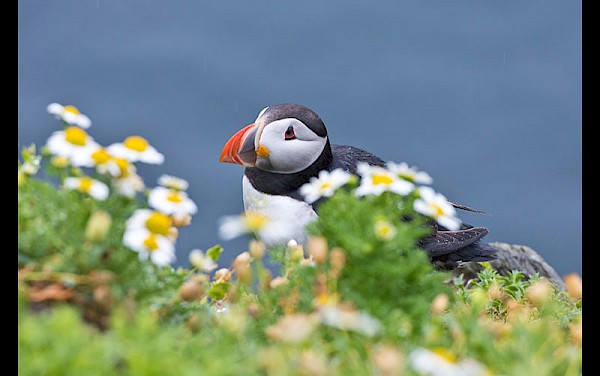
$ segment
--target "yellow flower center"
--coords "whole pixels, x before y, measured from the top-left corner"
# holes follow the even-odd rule
[[[158,249],[159,246],[156,237],[156,235],[152,234],[150,234],[144,241],[144,246],[151,252],[157,249]]]
[[[375,224],[375,234],[378,239],[383,240],[389,240],[393,238],[395,236],[396,232],[396,228],[390,223],[384,220],[380,220],[382,221],[377,221]]]
[[[109,161],[111,157],[109,153],[107,152],[105,148],[99,148],[98,150],[93,153],[92,152],[91,158],[95,161],[96,165],[103,164]]]
[[[321,184],[319,188],[322,191],[326,190],[332,187],[332,184],[330,182],[326,182],[322,184]]]
[[[146,150],[148,148],[149,144],[147,140],[140,136],[131,136],[127,138],[126,138],[124,142],[124,145],[128,148],[134,150],[138,152],[142,152]]]
[[[179,193],[179,192],[173,190],[172,189],[167,197],[167,200],[171,202],[178,203],[182,202],[183,200],[183,199]]]
[[[89,193],[93,183],[93,181],[91,178],[87,177],[82,177],[79,182],[79,190],[86,193]]]
[[[249,230],[254,232],[259,230],[263,228],[268,222],[268,218],[265,216],[261,214],[257,213],[246,213],[245,216],[245,224],[248,229]]]
[[[129,161],[123,158],[119,158],[115,157],[116,158],[113,158],[114,163],[116,164],[120,171],[120,177],[127,177],[129,174],[129,168],[130,164]]]
[[[374,174],[372,177],[372,184],[374,185],[378,185],[382,184],[385,185],[389,185],[395,181],[388,175],[386,174]]]
[[[71,114],[79,115],[80,113],[80,112],[76,107],[71,105],[66,105],[68,106],[64,106],[63,109],[64,112],[73,113]]]
[[[66,168],[69,164],[69,159],[66,158],[61,156],[54,156],[53,158],[52,156],[51,163],[52,165],[57,168]]]
[[[147,229],[151,232],[156,234],[160,234],[165,236],[169,234],[169,229],[171,226],[171,221],[170,217],[164,214],[157,212],[153,212],[151,216],[147,219],[145,224]]]
[[[66,141],[70,143],[75,145],[82,146],[86,145],[87,139],[87,134],[84,130],[80,128],[75,126],[70,126],[65,131],[65,137]]]
[[[444,211],[443,210],[439,205],[432,203],[431,202],[430,206],[434,211],[434,212],[433,216],[436,218],[444,215]]]
[[[459,361],[458,360],[451,352],[446,349],[442,347],[436,347],[430,350],[441,358],[451,363],[456,363]]]

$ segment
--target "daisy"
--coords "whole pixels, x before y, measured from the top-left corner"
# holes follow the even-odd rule
[[[85,115],[80,113],[80,112],[76,107],[71,105],[63,106],[57,103],[52,103],[47,106],[47,111],[51,114],[55,115],[56,118],[62,120],[67,123],[71,125],[75,125],[85,129],[89,128],[91,124],[91,120]]]
[[[386,166],[389,171],[401,178],[413,183],[418,184],[432,184],[433,180],[430,175],[423,171],[419,171],[415,166],[409,167],[407,163],[403,162],[398,164],[391,162],[387,162]]]
[[[186,192],[159,186],[152,189],[149,194],[148,201],[149,205],[160,212],[170,215],[175,215],[179,216],[188,214],[193,216],[197,211],[197,207],[193,200],[189,198]]]
[[[436,376],[482,376],[487,374],[486,368],[475,360],[467,359],[460,361],[452,354],[447,350],[443,348],[435,348],[431,350],[423,348],[418,348],[409,353],[409,362],[412,368],[421,375]]]
[[[220,237],[225,240],[230,240],[244,234],[252,233],[256,234],[266,230],[270,222],[268,217],[262,214],[255,212],[245,212],[240,215],[226,216],[220,220],[219,231]]]
[[[321,322],[326,325],[343,330],[354,331],[371,337],[377,334],[381,327],[380,322],[369,314],[352,309],[343,308],[343,309],[338,306],[324,306],[320,308],[319,313]]]
[[[35,175],[38,171],[40,167],[41,163],[41,159],[39,158],[32,158],[31,160],[27,160],[19,167],[19,171],[24,174],[27,175],[31,176]]]
[[[126,177],[131,174],[135,173],[136,169],[134,165],[126,159],[113,156],[103,147],[98,147],[91,155],[91,159],[93,160],[96,170],[101,174],[108,175],[114,178],[119,178]]]
[[[375,235],[379,240],[386,241],[393,239],[397,232],[397,230],[393,224],[383,218],[384,219],[379,219],[375,221],[374,227],[374,231]]]
[[[54,132],[48,139],[46,145],[51,154],[69,159],[70,163],[74,166],[81,167],[93,167],[95,164],[91,156],[100,146],[82,128],[75,126],[69,126],[65,130]]]
[[[142,260],[150,259],[155,264],[160,266],[167,265],[175,261],[176,257],[174,251],[174,244],[165,236],[155,233],[143,228],[129,228],[124,232],[123,243],[129,248],[138,253],[138,257]]]
[[[446,197],[439,193],[437,193],[430,187],[420,187],[418,191],[419,193],[419,198],[415,200],[413,206],[415,211],[435,219],[438,224],[452,231],[460,230],[461,220],[457,218],[455,208],[447,201]]]
[[[190,252],[189,257],[190,264],[194,267],[205,272],[209,272],[213,270],[219,265],[209,257],[204,254],[204,252],[198,249],[195,249]]]
[[[127,221],[125,226],[129,230],[144,229],[154,234],[165,236],[168,236],[172,226],[172,222],[170,217],[162,213],[148,209],[137,209]]]
[[[331,197],[337,189],[344,185],[351,179],[352,175],[349,173],[341,169],[337,169],[331,172],[324,170],[320,171],[317,177],[311,177],[309,182],[300,187],[300,194],[304,196],[306,202],[310,204],[323,197]]]
[[[83,177],[79,178],[75,177],[67,177],[64,181],[64,187],[68,189],[72,189],[80,191],[85,193],[89,195],[97,200],[103,201],[108,197],[109,193],[109,189],[107,185],[97,180],[87,177]]]
[[[158,184],[164,187],[176,190],[183,191],[187,190],[190,184],[185,180],[174,176],[163,174],[158,178]]]
[[[130,173],[125,176],[113,179],[112,182],[113,187],[117,193],[121,195],[126,197],[131,198],[135,197],[136,193],[144,191],[145,185],[143,179],[139,175],[135,173]]]
[[[371,194],[375,195],[379,195],[384,192],[388,191],[402,195],[405,195],[411,192],[414,188],[413,184],[403,179],[400,179],[397,175],[382,167],[369,165],[366,163],[359,163],[357,170],[362,177],[360,185],[356,190],[355,194],[359,197]]]
[[[127,159],[131,162],[136,162],[140,161],[145,163],[154,164],[162,164],[164,160],[164,156],[160,153],[152,146],[149,143],[146,139],[140,136],[129,136],[121,143],[115,143],[109,146],[107,149],[109,153],[115,156]]]

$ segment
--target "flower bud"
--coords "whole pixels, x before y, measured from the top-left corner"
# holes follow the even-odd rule
[[[190,214],[184,213],[186,214],[177,215],[173,215],[172,218],[172,224],[176,227],[184,227],[190,224],[192,218]]]
[[[217,270],[214,275],[214,280],[217,281],[230,281],[232,278],[232,274],[230,270],[226,268],[222,268],[218,270]]]
[[[343,267],[345,263],[346,259],[345,251],[342,248],[338,247],[334,247],[333,249],[332,247],[330,254],[330,258],[331,270],[334,275],[339,275],[339,273]]]
[[[249,252],[251,256],[257,259],[261,259],[264,255],[266,248],[264,243],[260,241],[253,239],[249,241]]]
[[[270,282],[270,288],[273,289],[286,284],[288,283],[288,279],[280,276],[275,278]]]
[[[544,303],[548,301],[553,291],[553,288],[547,280],[539,280],[532,285],[527,288],[526,295],[527,299],[535,305],[539,307],[544,305]]]
[[[251,282],[252,278],[252,271],[250,267],[250,263],[251,257],[249,252],[244,252],[239,255],[236,258],[233,262],[233,267],[235,272],[238,277],[239,281],[243,283],[247,283]]]
[[[85,231],[85,235],[86,239],[92,242],[99,242],[105,239],[108,232],[111,226],[111,222],[112,222],[110,214],[108,212],[101,210],[97,210],[92,214],[88,220]]]
[[[563,278],[566,285],[567,291],[569,295],[570,295],[572,299],[576,300],[582,297],[582,280],[580,276],[576,273],[572,273],[567,275]]]
[[[179,293],[181,298],[185,301],[189,302],[197,300],[201,298],[204,292],[204,287],[198,280],[192,279],[185,282],[180,288]]]
[[[438,315],[442,313],[448,308],[449,304],[449,299],[448,295],[441,293],[436,296],[433,300],[431,306],[431,310],[434,315]]]
[[[168,229],[167,238],[173,242],[175,242],[177,239],[179,234],[179,230],[175,226],[174,228],[173,226]]]
[[[50,161],[51,165],[57,168],[62,169],[68,167],[70,162],[69,163],[69,159],[66,158],[61,156],[53,156]]]
[[[319,264],[323,264],[327,259],[328,248],[326,239],[321,236],[311,236],[308,240],[307,245],[308,253],[313,259],[315,263]]]
[[[577,345],[581,346],[582,344],[582,323],[580,322],[578,323],[570,323],[569,325],[570,337],[572,342]]]

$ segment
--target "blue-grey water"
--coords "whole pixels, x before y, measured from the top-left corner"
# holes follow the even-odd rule
[[[385,160],[414,164],[434,176],[434,188],[454,201],[486,211],[488,215],[461,213],[463,221],[490,228],[487,240],[532,246],[562,275],[582,271],[582,14],[580,1],[387,1],[371,2],[347,0],[303,1],[231,0],[225,1],[18,0],[18,149],[33,142],[40,146],[60,124],[45,112],[48,103],[74,104],[94,121],[89,133],[104,146],[134,134],[145,136],[167,159],[162,166],[141,165],[139,169],[148,186],[154,186],[158,176],[165,173],[185,178],[190,182],[189,193],[200,209],[190,226],[182,229],[177,245],[179,262],[187,265],[187,253],[194,248],[205,249],[219,242],[224,246],[223,267],[245,247],[245,238],[224,242],[217,235],[217,222],[220,216],[242,212],[241,167],[217,162],[222,146],[235,131],[252,122],[263,107],[280,102],[298,102],[313,108],[327,124],[332,143],[350,144],[375,152]]]

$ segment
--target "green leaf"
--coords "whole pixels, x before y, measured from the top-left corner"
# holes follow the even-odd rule
[[[206,251],[207,256],[211,258],[212,260],[216,262],[219,258],[222,252],[223,252],[223,248],[222,246],[217,244]]]

